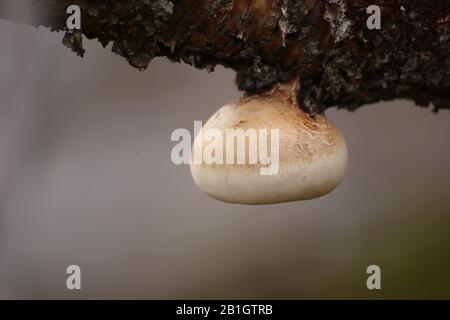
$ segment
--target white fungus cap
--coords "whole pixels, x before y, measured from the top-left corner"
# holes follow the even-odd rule
[[[340,131],[326,118],[322,115],[312,117],[301,110],[297,104],[293,85],[278,85],[270,93],[245,97],[222,107],[209,119],[195,139],[192,151],[191,174],[198,187],[211,197],[226,202],[246,204],[267,204],[310,199],[324,195],[335,189],[343,178],[346,171],[348,159],[346,143]],[[278,167],[269,174],[263,175],[264,170],[269,171],[267,162],[249,163],[248,159],[259,155],[260,148],[250,148],[247,140],[245,140],[246,164],[228,163],[221,164],[195,163],[194,158],[195,153],[205,156],[205,150],[212,140],[207,140],[203,134],[212,129],[226,137],[227,129],[257,130],[266,129],[268,133],[267,151],[273,157],[272,165]],[[271,154],[271,129],[279,129],[279,154]],[[226,158],[226,146],[228,142],[224,137],[223,152],[224,163]],[[242,143],[236,143],[234,160],[236,160],[237,147],[242,147]]]

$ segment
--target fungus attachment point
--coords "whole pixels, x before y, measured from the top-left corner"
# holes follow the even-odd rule
[[[296,84],[276,85],[272,91],[262,95],[254,95],[242,98],[222,107],[207,122],[194,140],[191,167],[192,176],[198,187],[213,198],[227,202],[247,204],[267,204],[310,199],[324,195],[335,189],[344,176],[348,159],[346,143],[340,131],[323,115],[312,117],[301,110],[296,101]]]

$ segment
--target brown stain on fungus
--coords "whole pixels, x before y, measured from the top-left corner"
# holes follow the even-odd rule
[[[251,95],[234,101],[225,107],[228,111],[224,111],[224,107],[212,117],[217,121],[219,113],[222,117],[219,122],[214,121],[224,136],[227,129],[241,130],[254,129],[269,129],[268,139],[271,139],[270,129],[279,129],[280,139],[280,163],[289,163],[301,160],[311,162],[334,150],[335,145],[342,139],[340,134],[329,120],[322,115],[311,116],[300,109],[295,99],[295,95],[298,90],[298,84],[293,82],[286,84],[278,84],[272,90],[260,95]],[[259,170],[260,164],[245,164],[248,170]],[[249,152],[249,146],[246,144],[246,157]]]

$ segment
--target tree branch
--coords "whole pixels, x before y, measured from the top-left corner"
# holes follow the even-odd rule
[[[114,52],[126,58],[131,65],[144,70],[155,56],[164,56],[174,61],[184,61],[197,67],[211,70],[218,64],[237,70],[237,83],[239,88],[249,93],[261,92],[270,88],[273,84],[299,78],[301,85],[299,101],[303,108],[313,114],[334,106],[352,110],[362,105],[382,100],[405,98],[414,100],[418,105],[427,106],[432,103],[435,109],[450,108],[450,2],[446,0],[327,0],[260,0],[256,1],[238,0],[129,0],[0,0],[0,4],[14,1],[29,5],[35,14],[32,18],[0,11],[0,17],[30,24],[47,26],[54,30],[66,30],[64,43],[82,55],[81,34],[90,39],[97,39],[105,46],[111,42]],[[76,4],[82,8],[82,28],[80,32],[67,31],[66,26],[66,6]],[[365,9],[375,3],[381,8],[381,30],[368,30],[366,22],[369,15]]]

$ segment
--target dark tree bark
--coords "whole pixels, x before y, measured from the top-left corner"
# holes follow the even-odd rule
[[[212,70],[217,63],[237,70],[237,85],[248,93],[263,92],[276,83],[299,79],[301,86],[299,97],[301,107],[313,114],[334,106],[352,110],[364,104],[398,98],[412,99],[420,106],[434,105],[434,110],[450,107],[450,0],[255,0],[128,0],[0,0],[0,4],[10,1],[27,3],[36,14],[34,19],[21,16],[20,12],[5,15],[0,6],[0,18],[8,19],[65,31],[64,43],[82,56],[81,34],[90,39],[97,39],[105,46],[111,42],[114,52],[126,58],[132,66],[144,70],[155,56],[164,56],[174,61],[183,61],[200,68]],[[82,9],[82,31],[66,31],[66,6],[77,3]],[[369,30],[366,24],[368,7],[373,4],[381,7],[381,30]]]

